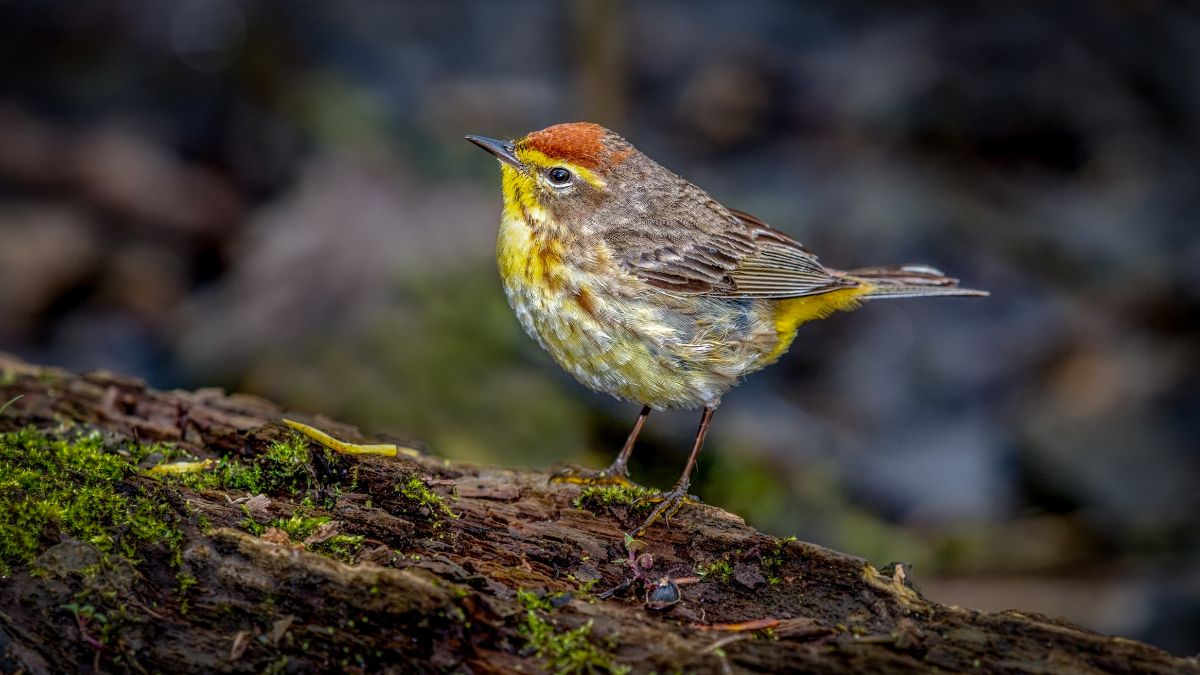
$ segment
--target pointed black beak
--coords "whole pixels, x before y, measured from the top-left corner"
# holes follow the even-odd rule
[[[497,157],[501,161],[523,170],[524,166],[515,154],[515,146],[510,142],[482,136],[473,135],[469,135],[464,138]]]

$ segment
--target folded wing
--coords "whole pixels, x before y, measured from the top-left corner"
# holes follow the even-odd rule
[[[626,262],[634,273],[649,285],[673,293],[736,298],[789,298],[817,295],[854,287],[864,287],[864,298],[911,297],[937,295],[987,295],[983,292],[958,288],[957,281],[928,266],[911,266],[891,268],[866,268],[844,272],[824,267],[812,253],[794,239],[747,213],[719,208],[715,213],[728,219],[725,227],[704,229],[697,227],[689,240],[623,251]]]

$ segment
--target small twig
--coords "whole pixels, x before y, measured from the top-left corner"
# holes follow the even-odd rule
[[[723,673],[733,673],[727,657],[723,650],[725,646],[754,637],[754,633],[781,625],[782,620],[771,618],[764,618],[740,623],[712,624],[708,625],[700,624],[692,624],[691,627],[704,631],[721,631],[730,632],[731,634],[717,639],[702,651],[702,653],[714,653],[720,660]]]
[[[229,661],[236,661],[241,658],[249,646],[251,635],[249,631],[242,630],[237,632],[234,637],[229,656]]]
[[[721,649],[725,646],[742,640],[749,639],[753,635],[746,633],[739,633],[722,637],[715,641],[703,650],[702,653],[707,653]]]
[[[14,397],[6,402],[2,405],[0,405],[0,415],[11,405],[25,396],[21,394]]]
[[[700,653],[711,653],[718,657],[720,661],[722,672],[727,675],[732,675],[733,671],[723,647],[732,643],[747,639],[752,636],[743,633],[726,636],[715,641]]]
[[[733,675],[733,671],[726,655],[723,650],[717,648],[713,653],[719,658],[723,675]]]
[[[781,625],[781,620],[773,618],[764,618],[744,622],[717,624],[691,624],[691,627],[703,631],[716,631],[740,633],[756,631],[775,627]]]
[[[87,632],[86,625],[86,619],[78,612],[74,612],[75,617],[82,639],[97,650],[102,650],[106,647],[102,643],[94,638]]]
[[[146,470],[145,473],[152,476],[159,475],[184,474],[195,473],[206,471],[217,466],[217,461],[211,458],[207,458],[199,461],[182,461],[169,463],[159,464]]]
[[[129,598],[127,601],[131,604],[143,610],[152,616],[161,620],[165,620],[167,617],[151,609],[143,603],[135,598]]]

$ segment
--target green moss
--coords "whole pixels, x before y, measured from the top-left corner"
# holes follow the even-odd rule
[[[323,516],[305,516],[298,512],[294,512],[288,519],[277,519],[272,521],[271,525],[285,531],[293,541],[302,542],[314,533],[322,525],[331,521],[330,517]]]
[[[759,560],[764,575],[772,586],[779,584],[782,580],[779,573],[785,558],[785,550],[788,544],[797,540],[796,536],[792,536],[781,539],[777,539],[772,547],[760,555]]]
[[[591,511],[595,511],[614,506],[628,506],[636,509],[651,506],[650,499],[659,494],[657,491],[636,485],[596,485],[584,487],[577,498],[573,502],[575,507]]]
[[[550,595],[521,589],[517,589],[517,601],[527,610],[534,611],[551,612],[554,608],[552,602],[553,598],[560,597],[560,594]]]
[[[407,500],[413,508],[424,509],[436,519],[441,515],[455,520],[459,516],[451,510],[441,495],[434,491],[419,477],[415,475],[409,475],[398,482],[395,487],[395,491]]]
[[[348,564],[352,564],[359,551],[365,538],[363,535],[357,535],[337,534],[323,542],[310,546],[309,550],[327,555]]]
[[[196,515],[195,522],[196,526],[203,532],[208,533],[213,527],[210,519],[205,515],[201,513]]]
[[[576,582],[578,594],[583,598],[589,598],[592,591],[599,582],[599,578],[587,580],[581,580],[574,575],[569,573],[566,578]]]
[[[365,539],[364,535],[336,534],[325,540],[309,545],[308,550],[332,557],[348,564],[353,563]],[[288,519],[275,519],[269,524],[286,532],[292,541],[300,543],[312,535],[323,525],[331,521],[331,518],[324,516],[307,516],[295,511]],[[246,528],[257,535],[264,533],[267,527],[247,518],[254,526]],[[243,527],[248,524],[243,520]]]
[[[169,473],[154,476],[161,480],[187,486],[195,490],[211,490],[215,489],[244,490],[254,494],[285,494],[298,495],[306,493],[315,487],[315,480],[311,465],[311,455],[308,448],[308,439],[300,434],[293,434],[284,440],[272,443],[265,452],[247,461],[222,457],[212,469],[181,473]]]
[[[724,559],[719,559],[708,564],[697,566],[696,570],[697,574],[703,578],[717,581],[720,583],[728,583],[732,576],[733,568],[730,562]]]
[[[265,452],[254,459],[253,468],[258,470],[244,470],[231,476],[228,486],[232,488],[243,488],[256,493],[293,493],[306,492],[314,487],[313,473],[310,465],[309,440],[300,434],[291,434],[286,440],[273,442]]]
[[[187,614],[190,608],[190,590],[199,583],[198,579],[192,575],[185,572],[179,572],[176,576],[178,587],[178,594],[180,598],[180,614]]]
[[[199,583],[196,577],[180,571],[176,577],[179,585],[178,590],[180,594],[185,594],[193,587]]]
[[[0,574],[10,574],[15,565],[27,563],[58,540],[57,532],[91,543],[104,554],[121,556],[134,564],[140,562],[139,546],[163,544],[168,547],[178,562],[182,539],[173,511],[161,495],[134,488],[122,481],[136,473],[136,464],[146,458],[154,449],[127,443],[118,449],[108,449],[98,432],[57,439],[29,427],[20,431],[0,433],[0,512],[6,515],[0,522]]]
[[[564,630],[546,615],[554,609],[550,598],[530,591],[517,590],[517,598],[526,611],[524,621],[517,629],[527,641],[529,649],[538,657],[545,661],[546,669],[559,675],[602,672],[622,674],[630,672],[631,668],[616,662],[611,652],[616,647],[613,640],[606,640],[604,645],[597,644],[592,633],[593,624],[591,620],[574,629]]]
[[[249,533],[260,536],[266,532],[267,526],[261,523],[260,523],[247,513],[246,517],[238,524]]]

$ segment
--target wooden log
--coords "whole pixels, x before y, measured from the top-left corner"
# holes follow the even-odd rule
[[[0,580],[0,671],[9,672],[622,672],[874,672],[1200,673],[1200,664],[1127,639],[1103,636],[1063,621],[1023,612],[988,613],[933,603],[920,595],[903,566],[878,570],[862,559],[806,543],[764,536],[733,514],[711,506],[690,504],[666,525],[656,525],[630,555],[623,532],[644,512],[624,490],[602,492],[548,481],[547,472],[450,462],[429,454],[414,458],[346,457],[309,445],[279,423],[285,412],[263,399],[214,391],[156,391],[139,382],[107,373],[75,374],[0,355],[0,425],[0,506],[8,510],[0,527],[0,560],[9,570]],[[363,439],[356,430],[330,419],[305,420],[343,439]],[[90,511],[46,512],[48,502],[77,507],[96,494],[109,499]],[[79,462],[87,450],[100,471]],[[166,473],[164,465],[190,473]]]

